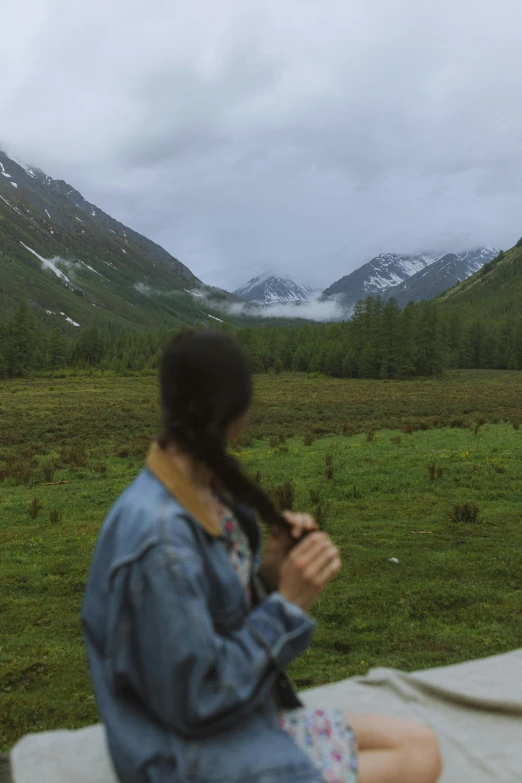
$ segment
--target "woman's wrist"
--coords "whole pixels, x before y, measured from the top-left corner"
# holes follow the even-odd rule
[[[267,562],[262,562],[258,568],[257,575],[267,593],[275,592],[278,586],[278,571],[276,574]]]

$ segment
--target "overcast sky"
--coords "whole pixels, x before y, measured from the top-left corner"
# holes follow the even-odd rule
[[[382,251],[456,250],[481,244],[510,247],[522,233],[522,2],[516,0],[170,0],[2,0],[0,23],[0,147],[77,187],[88,200],[163,245],[208,283],[232,289],[257,273],[270,268],[323,288]]]

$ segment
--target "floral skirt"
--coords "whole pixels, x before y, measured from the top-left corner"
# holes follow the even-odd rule
[[[355,736],[342,710],[338,709],[314,709],[305,707],[281,712],[279,716],[280,725],[293,739],[321,774],[325,783],[354,783],[357,779],[357,748]]]

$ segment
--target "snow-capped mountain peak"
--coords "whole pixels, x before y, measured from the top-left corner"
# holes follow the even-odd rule
[[[427,267],[443,254],[439,252],[424,252],[416,254],[408,255],[392,253],[381,253],[370,261],[339,280],[324,291],[322,297],[340,296],[346,307],[352,307],[358,300],[382,294],[386,289],[401,284],[403,281]]]
[[[317,291],[307,286],[298,284],[286,275],[275,275],[269,272],[265,272],[252,278],[243,286],[233,291],[237,296],[259,305],[265,305],[293,303],[297,304],[311,301],[317,295]]]
[[[405,306],[409,301],[420,301],[424,299],[432,299],[478,271],[489,261],[498,255],[498,250],[494,248],[478,248],[472,250],[455,253],[447,253],[426,268],[409,277],[400,284],[385,291],[382,296],[387,299],[393,297],[401,306]]]
[[[436,296],[442,291],[474,273],[499,253],[496,249],[483,247],[457,253],[443,252],[425,252],[409,255],[390,253],[382,253],[348,275],[337,281],[323,292],[322,298],[338,297],[343,306],[348,310],[359,300],[372,296],[395,296],[400,302],[409,301],[408,296],[415,300]]]

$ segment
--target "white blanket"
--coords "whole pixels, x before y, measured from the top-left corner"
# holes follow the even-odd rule
[[[409,674],[385,668],[371,670],[367,676],[349,679],[306,691],[301,695],[306,704],[312,706],[338,706],[353,712],[367,712],[404,716],[427,723],[436,731],[441,743],[444,767],[441,783],[522,783],[522,649],[510,653],[467,663]],[[11,764],[14,783],[118,783],[107,753],[103,727],[98,725],[75,731],[56,731],[27,735],[11,751]]]

